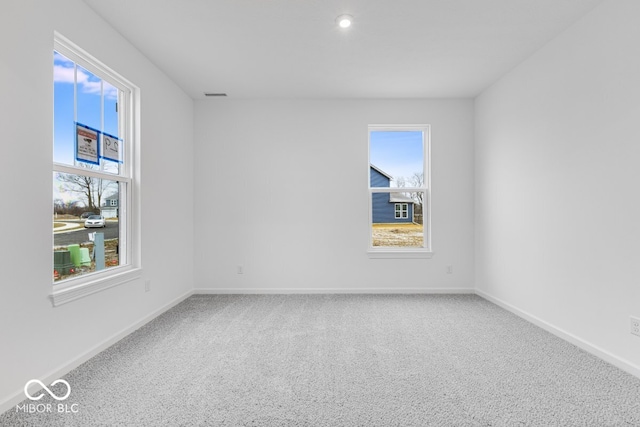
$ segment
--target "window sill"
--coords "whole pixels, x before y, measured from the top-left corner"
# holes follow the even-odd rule
[[[50,296],[53,306],[56,307],[64,304],[104,290],[113,287],[138,279],[142,276],[142,270],[139,268],[134,268],[128,267],[119,272],[112,271],[102,272],[92,276],[89,280],[85,277],[78,278],[59,285],[54,285],[54,290]]]
[[[416,250],[411,251],[405,250],[391,250],[387,249],[383,250],[378,250],[368,249],[367,254],[368,258],[373,259],[428,259],[433,258],[434,252],[425,250],[420,251]]]

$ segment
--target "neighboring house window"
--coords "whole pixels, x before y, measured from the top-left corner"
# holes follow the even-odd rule
[[[369,125],[369,216],[370,232],[368,253],[373,257],[430,257],[431,251],[430,205],[430,125]]]
[[[402,204],[396,203],[395,206],[395,218],[398,219],[404,219],[408,218],[408,204]]]
[[[139,273],[139,245],[133,225],[139,223],[133,194],[136,188],[134,126],[135,87],[123,78],[67,40],[56,34],[54,42],[53,62],[54,112],[53,147],[53,303],[57,305],[129,280]],[[104,220],[91,215],[102,215],[100,207],[106,205],[107,200],[126,214]]]

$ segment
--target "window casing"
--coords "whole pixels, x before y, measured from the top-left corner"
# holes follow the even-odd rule
[[[137,108],[137,88],[129,82],[65,38],[56,33],[54,40],[54,126],[53,149],[54,249],[53,265],[54,277],[51,297],[54,306],[77,299],[89,294],[136,279],[140,276],[139,227],[138,201],[135,197],[139,180],[138,169],[139,154],[134,112]],[[109,214],[104,228],[83,228],[94,226],[82,217],[75,221],[69,212],[102,215],[102,209],[109,209]],[[73,230],[62,235],[55,230],[61,224]]]
[[[368,255],[372,258],[430,258],[433,254],[431,244],[431,213],[430,152],[430,125],[369,125],[368,129],[369,217],[369,234]]]

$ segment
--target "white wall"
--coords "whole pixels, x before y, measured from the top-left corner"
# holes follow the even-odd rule
[[[195,125],[196,145],[196,266],[195,281],[197,289],[213,291],[267,292],[280,290],[289,292],[330,291],[473,289],[473,100],[244,100],[218,99],[197,101]],[[368,242],[368,191],[367,124],[426,124],[432,125],[433,247],[436,255],[431,259],[369,259],[366,254]],[[446,274],[446,265],[454,266],[454,275]],[[237,274],[237,265],[243,265],[245,274]]]
[[[11,0],[3,3],[0,19],[0,37],[4,41],[0,64],[1,166],[0,180],[3,184],[0,227],[0,343],[0,413],[18,399],[27,380],[59,374],[88,352],[190,291],[193,283],[193,102],[164,75],[79,0],[34,1],[30,0]],[[115,287],[56,308],[49,301],[52,277],[51,221],[52,205],[52,54],[54,29],[58,31],[141,88],[142,186],[142,245],[144,274],[141,280]],[[152,292],[144,293],[144,279],[152,279]],[[173,215],[158,215],[169,207],[173,209]]]
[[[533,318],[556,332],[640,376],[640,338],[629,334],[629,315],[640,316],[640,203],[638,186],[640,179],[640,57],[637,53],[640,46],[640,3],[636,0],[617,0],[605,2],[478,97],[476,102],[476,285],[478,290]]]

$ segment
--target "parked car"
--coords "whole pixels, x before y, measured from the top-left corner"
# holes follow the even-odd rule
[[[94,215],[98,215],[96,213],[92,212],[85,212],[80,215],[81,220],[82,219],[86,219],[90,216]]]
[[[86,228],[104,228],[106,225],[104,217],[100,215],[90,215],[86,220],[84,224],[85,229]]]

